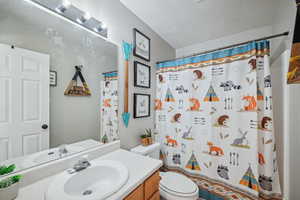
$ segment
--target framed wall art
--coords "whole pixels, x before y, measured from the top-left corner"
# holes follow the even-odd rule
[[[135,87],[150,88],[151,86],[151,70],[150,66],[144,64],[137,61],[135,61],[134,64],[134,85]]]
[[[134,96],[134,118],[139,118],[150,117],[150,95],[148,94],[143,94],[135,93]]]
[[[136,29],[134,29],[134,50],[133,52],[134,56],[138,57],[145,60],[149,62],[150,60],[151,55],[150,54],[151,45],[151,41],[149,37],[148,37],[144,34],[138,30]]]

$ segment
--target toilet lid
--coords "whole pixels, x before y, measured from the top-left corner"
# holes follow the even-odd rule
[[[168,172],[164,173],[161,173],[161,177],[160,186],[172,192],[178,193],[181,194],[191,194],[196,192],[197,190],[198,189],[196,184],[191,180],[185,176],[178,173],[172,172]]]

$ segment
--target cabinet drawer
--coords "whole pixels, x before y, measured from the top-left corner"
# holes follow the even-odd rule
[[[160,200],[160,192],[158,191],[148,200]]]
[[[159,184],[160,178],[158,170],[157,172],[156,172],[150,177],[145,181],[145,200],[149,200],[152,196],[152,195],[158,191],[159,191]]]
[[[141,185],[126,197],[124,200],[143,200],[144,198],[144,186],[143,184]]]

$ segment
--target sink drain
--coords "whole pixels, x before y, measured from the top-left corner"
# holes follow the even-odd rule
[[[89,195],[91,195],[93,191],[91,190],[87,190],[83,192],[83,194],[84,196]]]

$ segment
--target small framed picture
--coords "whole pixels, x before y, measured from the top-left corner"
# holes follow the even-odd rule
[[[135,61],[134,64],[134,85],[135,87],[150,88],[151,82],[151,70],[150,66],[144,64],[137,61]]]
[[[151,40],[144,34],[138,30],[136,29],[134,29],[134,52],[133,50],[134,56],[135,56],[145,60],[149,62],[150,60],[150,52],[151,46],[150,42]]]
[[[139,118],[150,117],[150,95],[148,94],[143,94],[135,93],[134,96],[134,118]]]
[[[50,77],[49,75],[50,81],[50,86],[55,87],[57,86],[57,72],[55,71],[50,71]]]

